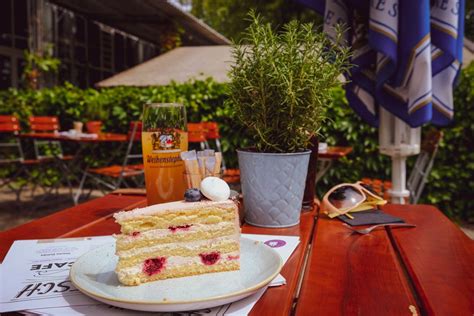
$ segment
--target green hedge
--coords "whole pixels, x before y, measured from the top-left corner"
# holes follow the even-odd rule
[[[204,81],[195,81],[184,84],[173,84],[163,87],[149,87],[145,88],[121,87],[98,90],[92,89],[80,89],[70,84],[36,91],[11,89],[0,91],[0,114],[8,114],[13,113],[19,117],[25,130],[29,129],[27,123],[29,115],[55,115],[59,117],[62,129],[71,129],[73,121],[77,120],[85,122],[98,116],[102,118],[105,126],[104,130],[111,132],[126,132],[130,121],[139,119],[143,105],[148,102],[180,102],[185,104],[189,122],[208,121],[215,121],[219,123],[222,135],[226,135],[221,142],[226,158],[232,166],[237,164],[234,149],[242,145],[247,145],[247,139],[244,128],[235,124],[231,114],[231,109],[224,106],[225,86],[209,79]]]
[[[220,124],[223,149],[226,161],[231,166],[237,166],[235,148],[250,146],[250,138],[246,131],[233,118],[232,109],[224,105],[226,87],[209,79],[204,81],[195,81],[184,84],[174,84],[164,87],[135,88],[125,87],[110,88],[100,90],[90,89],[82,90],[70,85],[37,91],[9,90],[0,91],[0,114],[14,113],[20,117],[25,127],[28,115],[56,115],[60,117],[62,129],[72,128],[72,121],[79,120],[86,121],[94,115],[104,118],[106,131],[126,132],[128,126],[128,122],[139,118],[143,104],[147,102],[181,102],[186,104],[189,122],[206,121],[216,121]],[[474,203],[470,198],[470,192],[474,185],[473,175],[474,167],[473,139],[474,121],[474,63],[462,73],[460,84],[455,92],[455,102],[456,112],[453,126],[442,128],[445,135],[432,172],[420,202],[434,204],[453,218],[474,221]],[[318,191],[320,195],[331,186],[340,182],[352,182],[364,177],[375,177],[390,180],[390,159],[378,153],[377,130],[364,123],[348,106],[342,90],[335,90],[334,101],[327,113],[328,119],[321,130],[321,141],[325,141],[331,145],[348,145],[354,148],[353,153],[337,162],[324,179],[319,184]],[[107,151],[101,154],[106,157]],[[409,166],[414,162],[412,157]]]

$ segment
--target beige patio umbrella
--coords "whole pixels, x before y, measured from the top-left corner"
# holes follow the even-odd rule
[[[228,82],[227,74],[231,66],[231,46],[227,45],[217,45],[213,46],[199,46],[179,47],[136,66],[97,83],[96,87],[129,86],[158,86],[167,85],[174,81],[178,83],[183,83],[193,79],[199,80],[211,77],[217,82],[222,83]]]
[[[194,79],[204,79],[211,76],[216,82],[224,83],[229,81],[227,74],[230,69],[232,60],[231,51],[231,46],[227,45],[216,45],[214,46],[195,46],[181,47],[177,48],[117,74],[97,83],[96,87],[129,86],[156,86],[167,85],[173,81],[181,83]],[[474,59],[474,44],[465,38],[463,65],[466,66]],[[341,74],[341,80],[344,81],[344,77]]]

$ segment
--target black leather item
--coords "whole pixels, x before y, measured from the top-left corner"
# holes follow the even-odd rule
[[[344,215],[338,216],[337,218],[342,221],[352,226],[356,226],[377,224],[400,223],[406,223],[403,219],[384,213],[379,210],[367,210],[369,211],[364,211],[351,213],[349,214],[355,218],[351,219]]]

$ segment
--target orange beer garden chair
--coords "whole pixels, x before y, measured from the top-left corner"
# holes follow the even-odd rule
[[[60,141],[42,140],[35,139],[33,142],[34,146],[35,154],[36,159],[41,160],[45,159],[48,160],[54,159],[54,158],[62,160],[72,160],[74,156],[64,156],[62,148]],[[29,118],[30,128],[31,132],[36,133],[58,133],[60,128],[57,116],[31,116]]]
[[[121,187],[122,184],[129,188],[131,180],[134,186],[143,186],[143,180],[144,169],[141,150],[134,150],[135,144],[140,144],[141,142],[142,122],[135,121],[130,123],[130,126],[128,134],[128,145],[121,165],[116,164],[98,168],[90,168],[84,172],[80,183],[79,188],[74,197],[75,204],[77,204],[83,189],[87,177],[93,179],[95,182],[101,189],[105,187],[108,190],[115,190]],[[130,160],[139,160],[141,162],[134,164],[130,164]]]
[[[15,193],[17,202],[19,202],[22,190],[27,184],[31,176],[27,168],[27,165],[35,164],[35,160],[25,160],[23,151],[20,139],[17,137],[21,129],[18,119],[12,115],[0,115],[0,168],[4,170],[5,172],[0,180],[0,187],[6,186]],[[25,182],[15,185],[16,180],[21,177],[26,178]],[[10,173],[10,168],[12,169]]]
[[[47,169],[51,167],[57,168],[61,174],[61,178],[51,186],[49,190],[40,183],[35,183],[33,190],[34,193],[36,186],[40,185],[47,194],[51,193],[55,188],[57,194],[60,185],[64,179],[67,183],[72,196],[72,186],[68,177],[71,175],[71,171],[67,164],[67,161],[71,161],[74,157],[71,155],[64,155],[61,142],[59,141],[49,140],[33,139],[35,160],[40,163],[42,176],[47,177]],[[55,116],[30,116],[29,119],[30,132],[40,134],[44,133],[58,133],[60,127],[58,118]]]
[[[195,144],[199,144],[201,150],[208,149],[209,145],[206,138],[206,131],[203,123],[189,123],[187,124],[188,134],[188,142],[190,145]]]

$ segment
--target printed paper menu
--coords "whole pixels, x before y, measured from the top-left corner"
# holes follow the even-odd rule
[[[78,257],[90,250],[107,243],[114,242],[113,236],[100,237],[69,239],[43,240],[29,240],[15,241],[4,260],[0,272],[0,312],[33,308],[89,304],[94,301],[81,293],[72,285],[69,279],[69,269]]]

